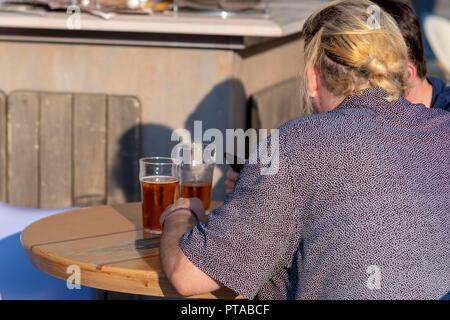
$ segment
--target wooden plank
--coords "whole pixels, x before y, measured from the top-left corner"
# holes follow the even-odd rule
[[[79,94],[75,94],[73,100],[73,180],[73,204],[76,206],[83,206],[103,204],[106,202],[106,95]]]
[[[45,244],[70,241],[83,238],[93,238],[101,235],[127,233],[131,231],[142,230],[142,206],[140,202],[130,204],[110,205],[97,206],[94,211],[89,208],[76,209],[76,215],[71,214],[74,211],[67,211],[53,216],[52,221],[52,225],[58,225],[57,229],[46,229],[48,225],[48,217],[35,222],[35,227],[27,233],[27,238],[33,246]],[[90,221],[84,225],[84,221]],[[41,231],[45,228],[45,232]]]
[[[40,95],[41,120],[40,135],[40,208],[57,208],[70,207],[72,204],[72,94],[42,93]]]
[[[13,205],[24,207],[35,208],[39,208],[39,185],[38,181],[39,155],[39,95],[34,92],[14,92],[8,97],[7,136],[7,141],[8,149],[7,153],[8,163],[8,171],[7,175],[8,185],[8,202]]]
[[[6,147],[6,117],[6,97],[4,93],[0,91],[0,201],[7,202],[6,181],[7,168]]]
[[[42,250],[48,251],[55,255],[68,259],[85,262],[96,266],[96,268],[100,268],[106,265],[124,262],[134,260],[138,260],[143,257],[147,257],[158,256],[158,250],[160,242],[160,237],[139,230],[126,232],[109,234],[86,238],[80,238],[72,240],[34,246]]]
[[[121,203],[139,201],[139,173],[138,160],[141,154],[141,105],[139,101],[136,97],[128,96],[108,96],[108,117],[107,148],[108,152],[107,157],[108,166],[107,199],[107,204]]]

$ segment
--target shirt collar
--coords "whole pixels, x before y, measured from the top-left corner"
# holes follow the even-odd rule
[[[361,108],[366,108],[370,109],[374,111],[385,111],[390,110],[397,113],[399,109],[403,109],[412,104],[401,96],[397,100],[391,101],[386,100],[389,95],[387,91],[379,87],[372,87],[360,91],[354,94],[347,97],[340,103],[336,109]]]

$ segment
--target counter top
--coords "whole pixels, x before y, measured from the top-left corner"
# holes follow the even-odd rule
[[[313,11],[322,6],[326,1],[315,0],[311,1],[283,0],[270,3],[270,14],[266,17],[262,11],[253,14],[241,13],[224,17],[220,14],[213,14],[185,12],[181,11],[177,14],[132,15],[118,14],[107,20],[85,13],[81,13],[81,25],[79,31],[125,32],[144,33],[175,34],[253,37],[285,37],[300,32],[304,21]],[[70,15],[63,12],[49,12],[42,16],[6,13],[2,12],[0,16],[0,29],[8,28],[58,30],[68,30],[67,21]]]

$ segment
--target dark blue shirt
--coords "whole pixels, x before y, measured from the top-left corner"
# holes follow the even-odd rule
[[[450,112],[450,87],[446,85],[446,83],[440,79],[429,76],[427,78],[428,82],[432,85],[433,90],[432,93],[432,98],[430,108],[437,108],[445,110]]]

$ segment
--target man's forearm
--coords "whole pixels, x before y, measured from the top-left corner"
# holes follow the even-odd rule
[[[181,267],[180,265],[183,260],[181,255],[184,255],[179,246],[179,241],[182,235],[193,228],[197,222],[196,218],[188,211],[177,212],[176,215],[167,217],[165,222],[164,231],[162,235],[160,247],[160,253],[162,266],[165,273],[172,283],[172,277],[177,268]]]
[[[171,283],[181,295],[186,296],[205,293],[219,289],[221,286],[219,283],[193,264],[184,254],[180,248],[179,241],[182,235],[193,228],[197,224],[197,219],[187,210],[181,212],[177,212],[165,219],[164,228],[160,246],[160,253],[163,270]]]

